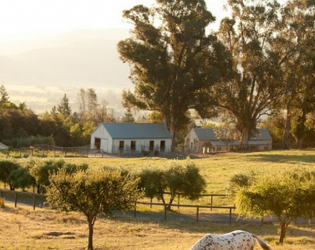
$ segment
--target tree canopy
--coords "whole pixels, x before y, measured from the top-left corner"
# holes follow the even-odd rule
[[[289,224],[293,222],[297,218],[303,216],[310,219],[314,218],[315,198],[314,171],[309,169],[301,168],[286,169],[280,173],[263,172],[249,175],[246,177],[240,175],[233,180],[234,184],[238,183],[240,188],[236,193],[236,204],[238,211],[241,215],[260,217],[271,214],[271,215],[275,215],[278,220],[280,232],[279,243],[283,244],[286,234],[286,230]]]
[[[224,73],[226,66],[229,62],[226,58],[224,48],[214,34],[206,34],[206,27],[215,20],[214,16],[208,11],[204,0],[192,0],[188,1],[180,0],[171,1],[165,0],[157,0],[155,7],[149,8],[142,5],[136,6],[129,10],[124,11],[123,16],[134,25],[131,38],[119,42],[118,51],[123,61],[129,63],[131,68],[130,78],[135,85],[134,92],[128,91],[123,91],[123,100],[126,107],[132,106],[144,110],[156,111],[161,114],[162,120],[173,136],[174,142],[180,128],[188,122],[187,113],[189,109],[196,109],[200,114],[209,116],[209,110],[207,106],[214,101],[209,95],[214,85]]]
[[[99,213],[111,214],[111,210],[123,210],[132,208],[142,192],[137,189],[138,179],[131,178],[129,175],[124,175],[119,171],[107,169],[91,170],[87,173],[81,170],[71,173],[67,173],[65,169],[61,169],[56,173],[51,175],[49,179],[51,184],[47,188],[47,199],[49,203],[62,210],[69,211],[80,211],[86,216],[89,228],[88,244],[87,249],[92,250],[93,248],[93,230],[95,222]]]

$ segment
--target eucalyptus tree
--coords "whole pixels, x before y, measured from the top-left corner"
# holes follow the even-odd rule
[[[257,1],[251,0],[229,0],[228,5],[231,11],[231,16],[223,19],[218,32],[219,37],[231,53],[232,66],[231,71],[227,78],[223,80],[221,84],[217,85],[216,92],[219,98],[218,106],[228,113],[240,133],[241,146],[247,149],[249,136],[256,128],[257,121],[265,114],[269,113],[278,105],[284,93],[284,87],[282,83],[282,71],[281,64],[283,59],[278,49],[274,46],[280,26],[280,6],[276,1],[268,0]]]
[[[224,48],[215,35],[206,33],[206,27],[216,19],[207,9],[205,2],[201,0],[156,0],[156,5],[149,8],[142,5],[135,6],[131,9],[123,11],[123,17],[134,25],[131,37],[118,43],[118,51],[123,61],[129,63],[131,69],[130,78],[135,86],[134,92],[126,89],[123,93],[123,103],[125,107],[135,107],[139,109],[159,112],[165,125],[171,133],[175,142],[180,127],[188,123],[187,110],[196,109],[202,116],[209,115],[209,109],[212,105],[213,99],[206,93],[211,93],[212,88],[226,69],[229,62],[225,54]]]
[[[315,97],[315,74],[315,46],[314,42],[315,32],[315,5],[311,1],[297,0],[291,0],[282,9],[282,27],[280,33],[279,45],[287,59],[283,65],[284,71],[284,83],[286,87],[286,94],[284,100],[284,107],[286,111],[286,117],[285,128],[282,139],[284,148],[289,148],[288,138],[290,133],[292,112],[295,114],[296,123],[294,134],[300,147],[304,136],[306,115],[314,109]]]

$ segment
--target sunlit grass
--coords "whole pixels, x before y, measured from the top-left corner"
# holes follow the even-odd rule
[[[296,226],[292,224],[288,229],[287,237],[283,246],[277,245],[278,237],[277,224],[241,224],[237,222],[231,225],[227,223],[219,224],[180,220],[176,221],[152,220],[129,217],[121,218],[100,218],[96,221],[94,239],[95,249],[146,250],[163,250],[176,249],[183,250],[188,249],[201,237],[207,233],[225,233],[236,229],[245,230],[257,234],[264,240],[271,244],[275,250],[315,250],[315,226]],[[5,203],[6,207],[0,210],[1,225],[0,230],[0,249],[24,250],[55,249],[65,250],[76,249],[85,249],[87,242],[88,229],[85,217],[79,213],[60,213],[51,210],[41,209],[33,211],[31,207],[24,207],[20,205],[15,209],[11,203]],[[214,155],[207,158],[189,159],[199,168],[207,183],[207,194],[228,194],[229,179],[235,174],[250,171],[270,171],[276,174],[289,168],[298,167],[308,167],[315,170],[315,150],[291,150],[287,151],[254,152],[250,153],[230,153]],[[92,158],[64,158],[68,162],[80,164],[86,163],[93,168],[105,166],[125,169],[133,173],[140,171],[145,168],[163,168],[172,163],[175,159],[157,158],[116,158],[112,157]],[[235,201],[230,197],[214,197],[214,205],[233,205]],[[163,213],[163,207],[138,206],[137,211],[146,212]],[[193,202],[180,198],[180,204],[210,204],[210,197],[205,197]],[[196,209],[188,210],[174,208],[174,213],[190,213],[193,217]],[[255,250],[261,249],[256,245]],[[219,210],[214,212],[228,212]],[[146,202],[151,201],[145,197]],[[177,205],[177,199],[173,202]]]
[[[96,222],[94,229],[94,245],[96,250],[104,249],[137,250],[141,249],[150,250],[167,250],[171,249],[186,250],[190,248],[199,238],[208,233],[222,234],[234,230],[244,230],[258,235],[264,240],[272,245],[275,250],[309,250],[314,249],[315,243],[315,227],[298,227],[293,225],[289,227],[286,241],[283,246],[278,246],[277,243],[278,238],[276,225],[269,225],[243,224],[235,223],[231,225],[227,223],[223,224],[213,223],[201,223],[185,221],[172,221],[141,219],[130,217],[125,217],[109,218],[100,216]],[[29,249],[41,250],[45,249],[68,250],[76,249],[83,250],[87,244],[88,229],[85,217],[81,214],[76,212],[66,213],[61,213],[47,209],[39,209],[35,211],[28,207],[21,206],[14,208],[13,204],[7,203],[5,208],[0,210],[1,225],[0,230],[0,249],[24,250]],[[255,250],[261,249],[257,244]]]

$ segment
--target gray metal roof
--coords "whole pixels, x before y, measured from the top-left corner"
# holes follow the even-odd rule
[[[203,128],[195,128],[192,130],[194,130],[197,136],[200,141],[210,141],[217,140],[216,136],[213,129]]]
[[[216,141],[219,139],[217,139],[213,129],[209,128],[195,128],[192,130],[194,130],[197,136],[200,141]],[[272,140],[272,138],[269,133],[267,129],[258,129],[256,133],[255,133],[250,137],[249,141],[255,141],[268,140]]]
[[[108,132],[113,139],[170,139],[173,137],[172,136],[163,124],[155,123],[102,123],[102,125]]]

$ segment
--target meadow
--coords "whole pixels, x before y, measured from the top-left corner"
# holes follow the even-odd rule
[[[224,233],[234,230],[245,230],[258,235],[276,250],[308,250],[315,249],[315,224],[292,224],[287,231],[287,237],[283,246],[277,245],[278,236],[276,223],[261,224],[257,223],[243,223],[237,221],[231,225],[224,223],[199,222],[181,220],[177,221],[171,220],[166,221],[155,219],[134,218],[130,216],[109,218],[101,216],[96,222],[94,230],[94,249],[123,250],[165,250],[172,249],[187,250],[201,237],[207,233]],[[235,174],[250,171],[271,171],[276,174],[289,168],[300,167],[308,167],[315,170],[315,150],[291,150],[289,151],[278,151],[243,153],[232,153],[218,154],[203,158],[179,159],[151,158],[113,158],[109,157],[99,158],[65,158],[65,160],[74,163],[86,163],[91,167],[99,167],[104,166],[125,169],[131,172],[136,172],[148,167],[154,168],[163,167],[175,161],[189,160],[200,168],[200,172],[205,178],[207,182],[207,194],[227,194],[229,189],[229,179]],[[48,209],[37,209],[33,211],[31,207],[19,206],[15,209],[13,204],[6,202],[6,207],[0,210],[1,225],[0,230],[0,249],[12,250],[41,249],[58,249],[62,250],[85,249],[87,242],[88,228],[84,216],[78,212],[63,213]],[[215,201],[218,205],[232,205],[234,199],[217,197]],[[209,204],[209,198],[205,197],[197,201],[182,200],[181,203]],[[257,243],[255,250],[260,249]]]

